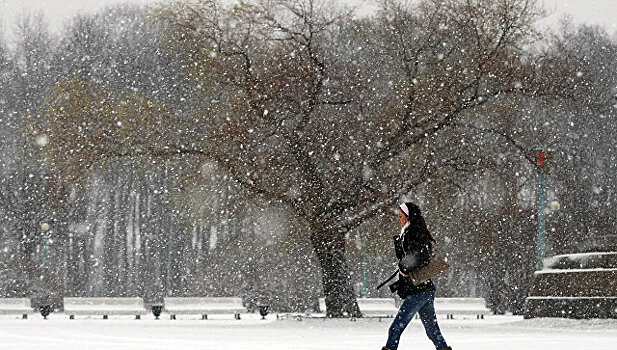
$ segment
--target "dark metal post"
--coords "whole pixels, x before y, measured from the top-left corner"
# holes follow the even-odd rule
[[[538,241],[537,264],[537,270],[543,270],[543,262],[545,254],[546,244],[545,219],[546,197],[546,189],[545,168],[547,155],[545,151],[544,147],[541,143],[536,151],[536,159],[538,170],[538,191],[537,195],[538,201]]]

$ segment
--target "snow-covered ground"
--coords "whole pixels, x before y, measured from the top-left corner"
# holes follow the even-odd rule
[[[158,349],[275,350],[289,349],[332,350],[379,350],[385,344],[387,329],[392,320],[362,319],[352,322],[346,319],[297,319],[277,320],[275,315],[269,315],[265,321],[256,315],[243,315],[242,320],[233,320],[233,316],[214,316],[204,321],[189,317],[173,321],[163,317],[158,321],[149,315],[140,320],[110,316],[109,320],[79,317],[75,320],[69,320],[66,314],[52,314],[47,321],[34,314],[27,320],[6,316],[0,316],[0,349],[35,349],[40,350],[63,349]],[[484,320],[468,319],[440,320],[440,325],[446,339],[455,350],[511,350],[515,349],[604,350],[617,349],[617,320],[524,319],[513,316],[489,316]],[[434,349],[424,334],[420,320],[414,320],[402,337],[400,349]]]

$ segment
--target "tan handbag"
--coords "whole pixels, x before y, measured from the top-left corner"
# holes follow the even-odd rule
[[[433,250],[429,264],[414,271],[410,272],[409,276],[414,286],[416,286],[434,277],[447,270],[450,266],[440,254]]]

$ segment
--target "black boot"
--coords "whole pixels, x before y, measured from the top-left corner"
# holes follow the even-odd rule
[[[441,349],[439,350],[451,350],[453,349],[449,346]]]

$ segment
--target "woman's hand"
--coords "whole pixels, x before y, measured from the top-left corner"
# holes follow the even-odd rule
[[[400,270],[399,269],[399,274],[405,277],[409,277],[409,275],[404,273]]]

